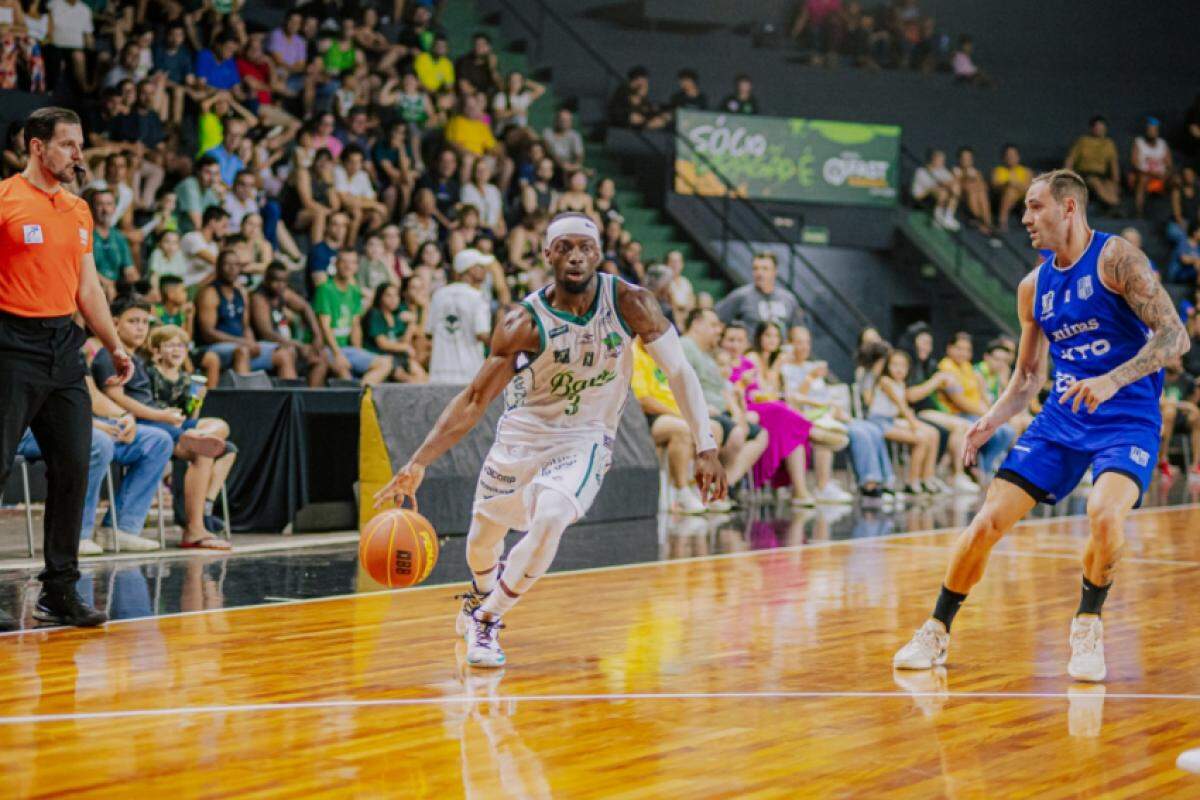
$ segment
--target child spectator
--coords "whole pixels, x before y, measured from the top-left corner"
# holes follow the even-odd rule
[[[190,462],[184,488],[184,508],[186,519],[182,547],[208,547],[213,539],[205,526],[204,503],[211,481],[215,461],[230,452],[224,437],[216,435],[222,429],[211,427],[202,432],[179,408],[165,408],[157,405],[146,366],[140,357],[134,358],[134,375],[125,385],[113,384],[116,371],[108,351],[101,349],[92,362],[92,377],[108,397],[136,417],[139,425],[157,427],[167,432],[175,443],[174,457]],[[131,352],[139,352],[147,342],[151,307],[146,302],[134,296],[126,295],[113,302],[112,313],[122,344]]]
[[[911,359],[903,350],[892,350],[886,359],[884,370],[872,392],[867,415],[869,421],[879,429],[887,440],[901,443],[911,448],[908,470],[908,480],[902,491],[910,495],[931,494],[937,493],[937,487],[933,482],[938,450],[939,434],[934,427],[918,419],[906,399],[906,381]]]
[[[197,479],[189,486],[185,477],[185,504],[189,520],[197,516],[199,489],[204,487],[202,513],[204,528],[213,533],[223,529],[223,523],[213,515],[214,503],[236,460],[237,450],[227,441],[230,432],[228,424],[223,419],[199,416],[206,389],[205,384],[184,367],[191,337],[181,328],[169,324],[158,328],[149,336],[149,349],[152,359],[147,370],[155,406],[160,409],[181,411],[186,417],[182,428],[225,440],[225,453],[213,461],[207,483]],[[211,536],[191,540],[185,535],[182,547],[204,549],[227,550],[231,547],[227,541]]]
[[[978,68],[973,59],[973,40],[968,36],[960,36],[959,45],[952,58],[952,69],[957,81],[983,87],[990,87],[995,85],[989,76]]]
[[[934,207],[933,220],[936,225],[953,231],[958,231],[961,227],[955,216],[961,190],[958,182],[946,165],[945,152],[935,149],[930,151],[926,163],[915,172],[912,183],[911,192],[913,199],[919,203],[932,203]]]
[[[190,339],[193,328],[194,312],[194,305],[187,300],[187,289],[182,277],[168,274],[160,277],[158,281],[158,294],[161,301],[153,307],[153,315],[159,325],[172,325],[182,328]]]

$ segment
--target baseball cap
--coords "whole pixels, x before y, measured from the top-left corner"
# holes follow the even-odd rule
[[[453,270],[456,275],[462,275],[474,266],[485,266],[489,265],[495,261],[494,256],[482,252],[474,248],[467,248],[462,250],[455,256],[453,264]]]

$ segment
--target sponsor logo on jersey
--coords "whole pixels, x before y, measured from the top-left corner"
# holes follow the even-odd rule
[[[569,326],[567,325],[563,325],[552,329],[548,332],[548,337],[552,339],[560,336],[568,332]]]
[[[1091,318],[1084,322],[1072,323],[1062,326],[1051,332],[1050,337],[1054,342],[1059,342],[1075,336],[1082,333],[1099,330],[1100,326],[1100,321],[1096,318]]]
[[[1087,275],[1079,279],[1076,286],[1076,290],[1078,297],[1082,300],[1087,300],[1093,293],[1093,284],[1091,275]]]
[[[40,244],[44,243],[43,232],[40,224],[27,224],[23,226],[23,235],[25,244]]]
[[[614,331],[604,337],[601,343],[606,347],[609,356],[615,357],[619,355],[621,351],[622,339],[621,335]]]
[[[78,228],[78,232],[81,246],[87,247],[89,240],[89,233],[87,229],[82,227]]]
[[[568,402],[563,414],[572,415],[578,413],[582,393],[588,389],[602,387],[612,382],[617,377],[615,373],[605,369],[590,379],[584,379],[576,378],[575,374],[569,370],[556,374],[549,383],[551,397],[565,398]]]
[[[1149,453],[1145,450],[1136,446],[1132,446],[1130,450],[1130,459],[1140,466],[1144,467],[1148,464],[1149,458]]]
[[[1085,361],[1092,357],[1100,357],[1111,351],[1111,343],[1106,339],[1098,339],[1080,345],[1064,348],[1059,352],[1057,357],[1067,361]]]
[[[546,477],[576,466],[578,459],[577,453],[568,455],[560,456],[551,459],[545,463],[540,471],[541,476]]]
[[[603,437],[603,444],[606,449],[612,450],[614,443],[614,438],[606,434]]]
[[[1072,295],[1071,290],[1067,289],[1064,296],[1064,302],[1063,300],[1064,305],[1070,303]]]
[[[554,363],[569,363],[570,359],[570,349],[560,349],[554,351]]]
[[[586,367],[591,367],[594,363],[594,352],[590,351],[585,353],[582,360],[582,365]]]
[[[579,339],[579,343],[584,345],[593,343],[595,338],[594,334],[590,331],[585,331],[580,335]]]
[[[484,473],[495,480],[505,483],[509,483],[511,484],[516,482],[515,476],[502,474],[496,471],[492,466],[484,464]]]
[[[1052,290],[1043,294],[1041,298],[1041,316],[1045,318],[1053,313],[1053,308],[1055,292]]]

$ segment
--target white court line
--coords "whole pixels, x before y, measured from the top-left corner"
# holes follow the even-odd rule
[[[846,546],[855,546],[873,542],[892,541],[931,536],[960,531],[963,526],[955,526],[869,537],[833,540],[765,549],[673,559],[622,564],[546,573],[539,581],[563,576],[598,573],[639,568],[659,568],[679,564],[698,563],[744,557],[763,557],[781,553]],[[107,626],[131,623],[145,623],[161,619],[234,612],[268,607],[279,608],[287,606],[341,600],[379,595],[450,589],[466,585],[466,580],[450,583],[425,585],[400,589],[387,589],[301,599],[288,602],[270,602],[244,605],[228,608],[204,609],[109,621]],[[1027,527],[1083,520],[1087,514],[1078,514],[1024,520],[1014,528],[1013,534]],[[1131,510],[1129,517],[1150,513],[1191,511],[1200,508],[1200,502],[1168,506],[1148,507]],[[0,633],[0,638],[71,630],[63,627],[46,627]]]
[[[1080,561],[1083,554],[1057,553],[1032,551],[1007,548],[995,548],[990,551],[990,556],[1002,555],[1007,556]],[[1121,556],[1118,563],[1128,563],[1165,566],[1175,566],[1200,567],[1200,561],[1131,557]],[[892,544],[888,542],[882,542],[875,546],[876,549],[932,551],[943,552],[955,549],[952,545],[942,546],[934,545]]]
[[[655,701],[738,700],[905,699],[914,698],[1019,700],[1077,699],[1081,696],[1064,692],[953,692],[900,691],[760,691],[690,693],[686,692],[582,694],[506,695],[489,696],[455,695],[436,697],[326,700],[252,704],[201,706],[15,716],[0,716],[0,726],[72,721],[107,720],[127,718],[348,708],[376,708],[459,705],[496,702],[555,703]],[[1112,700],[1200,701],[1199,694],[1184,694],[1116,692],[1084,696]]]

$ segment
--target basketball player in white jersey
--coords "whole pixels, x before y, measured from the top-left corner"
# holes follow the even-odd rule
[[[545,255],[554,272],[554,281],[528,297],[505,315],[493,332],[489,356],[473,381],[446,408],[420,447],[386,487],[376,494],[376,505],[415,494],[428,467],[472,429],[503,390],[506,408],[478,479],[466,557],[474,580],[457,617],[457,630],[466,640],[469,665],[500,668],[506,660],[497,638],[502,618],[549,568],[564,530],[587,513],[611,464],[616,431],[631,386],[633,337],[639,337],[664,373],[696,443],[696,479],[706,500],[723,498],[727,488],[701,385],[685,359],[678,336],[651,292],[596,270],[603,256],[598,226],[581,213],[558,214],[547,230]],[[527,531],[501,564],[505,536],[509,530]]]

